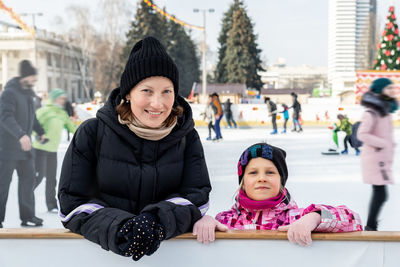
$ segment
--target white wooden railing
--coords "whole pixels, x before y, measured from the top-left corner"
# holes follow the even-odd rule
[[[290,244],[287,240],[285,233],[273,231],[232,231],[225,233],[217,233],[215,243],[204,245],[196,242],[191,234],[184,234],[174,239],[163,242],[159,250],[150,257],[146,256],[138,262],[134,262],[130,259],[113,254],[102,249],[97,245],[84,239],[79,235],[70,232],[64,229],[0,229],[0,267],[43,267],[50,266],[54,267],[105,266],[109,267],[130,266],[211,266],[229,267],[234,266],[248,267],[257,266],[305,266],[310,267],[317,266],[330,267],[328,266],[395,267],[400,266],[400,232],[365,232],[343,233],[314,233],[312,237],[314,241],[310,247],[302,247]]]

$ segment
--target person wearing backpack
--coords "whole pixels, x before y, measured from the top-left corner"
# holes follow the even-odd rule
[[[97,112],[96,117],[82,123],[73,137],[64,159],[59,186],[58,195],[61,221],[65,227],[108,250],[136,261],[146,255],[150,256],[158,249],[162,241],[190,231],[197,222],[202,220],[207,210],[211,186],[201,140],[194,126],[191,107],[179,94],[179,75],[178,68],[160,41],[150,36],[136,43],[132,49],[121,77],[120,86],[112,91],[105,105]]]
[[[278,112],[277,109],[276,104],[268,97],[266,97],[264,101],[268,108],[269,115],[271,118],[273,129],[273,131],[269,134],[278,134],[277,127],[276,119],[277,113]]]
[[[394,153],[395,142],[392,121],[392,115],[398,108],[398,104],[395,98],[395,87],[391,80],[384,78],[380,78],[373,81],[369,91],[362,96],[361,105],[366,108],[363,114],[357,136],[359,140],[363,142],[363,150],[361,154],[362,176],[365,184],[372,184],[372,195],[370,200],[367,224],[364,230],[371,231],[377,231],[378,227],[378,217],[384,203],[387,199],[387,185],[394,183],[392,168]]]
[[[353,146],[353,143],[351,142],[352,130],[352,125],[347,117],[341,114],[338,114],[337,117],[340,121],[340,125],[334,130],[337,131],[342,131],[346,133],[346,135],[343,142],[344,144],[344,150],[342,151],[341,152],[342,155],[347,155],[348,153],[348,143],[355,149],[357,157],[360,153],[360,151],[357,147]]]

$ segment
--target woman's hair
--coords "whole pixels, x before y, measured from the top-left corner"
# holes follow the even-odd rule
[[[130,105],[131,104],[124,101],[118,105],[116,109],[117,113],[121,116],[121,120],[126,120],[130,121],[133,115]],[[184,110],[181,106],[180,107],[176,101],[175,102],[172,108],[171,113],[167,119],[163,122],[164,126],[168,127],[172,125],[172,123],[174,123],[176,117],[180,117],[183,114]]]

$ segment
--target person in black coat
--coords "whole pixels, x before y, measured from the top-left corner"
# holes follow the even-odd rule
[[[162,241],[190,231],[195,223],[202,218],[208,208],[209,195],[211,187],[203,150],[199,135],[195,129],[190,106],[182,97],[178,96],[179,80],[177,67],[158,40],[152,37],[147,37],[134,45],[121,78],[120,87],[113,90],[105,106],[98,111],[96,117],[85,121],[77,130],[66,153],[62,168],[58,195],[61,219],[64,226],[74,232],[82,235],[87,239],[100,245],[103,249],[138,260],[145,255],[150,255],[156,251]]]
[[[296,93],[292,92],[291,94],[293,102],[293,105],[290,107],[293,108],[293,115],[292,113],[293,121],[293,127],[292,132],[302,132],[303,130],[299,121],[300,117],[301,109],[301,105],[298,101],[298,97]],[[299,129],[297,131],[297,125]]]
[[[232,123],[234,127],[236,130],[237,126],[237,125],[234,119],[233,118],[232,112],[231,108],[232,104],[230,101],[229,97],[224,104],[224,112],[226,115],[226,120],[228,124],[229,128],[232,128]]]
[[[275,103],[268,97],[267,96],[264,100],[264,101],[267,105],[269,114],[270,117],[271,115],[271,120],[273,128],[273,131],[270,133],[273,134],[278,134],[277,127],[276,119],[277,115],[277,108]]]
[[[19,66],[20,76],[12,79],[6,84],[5,89],[0,98],[0,229],[4,220],[9,188],[14,170],[16,168],[18,176],[18,191],[20,218],[23,226],[41,226],[43,221],[35,216],[35,206],[34,189],[35,173],[34,162],[31,139],[33,129],[42,140],[46,139],[43,129],[37,120],[35,115],[33,98],[36,96],[32,88],[37,79],[36,74],[36,70],[29,61],[23,60]]]

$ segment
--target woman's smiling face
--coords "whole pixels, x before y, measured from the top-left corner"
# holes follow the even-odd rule
[[[154,76],[143,80],[134,87],[126,97],[130,102],[131,111],[138,120],[147,127],[152,128],[159,128],[170,115],[174,104],[175,96],[173,83],[167,78],[159,76]]]

